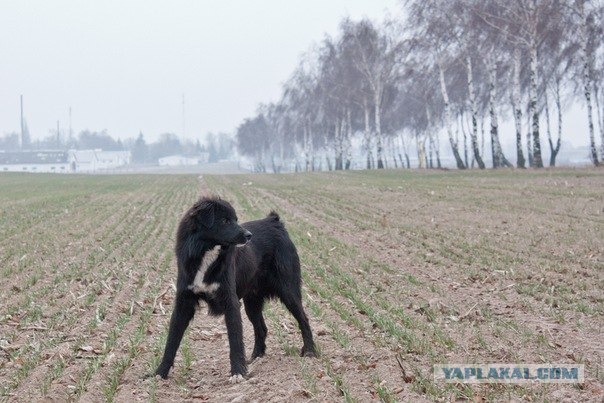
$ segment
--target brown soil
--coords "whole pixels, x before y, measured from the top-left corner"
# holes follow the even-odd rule
[[[174,294],[175,266],[172,251],[175,227],[182,213],[200,193],[199,177],[189,176],[74,177],[71,182],[52,183],[30,197],[10,197],[9,193],[26,195],[36,178],[6,176],[7,195],[1,195],[0,222],[7,223],[5,235],[0,241],[0,268],[5,279],[0,289],[0,400],[19,401],[321,401],[544,400],[601,401],[604,397],[604,340],[601,336],[604,308],[604,173],[600,170],[548,170],[540,172],[360,172],[294,175],[209,176],[200,185],[232,202],[242,219],[255,219],[276,208],[298,247],[304,271],[304,302],[322,357],[315,359],[298,357],[301,337],[295,321],[279,303],[271,302],[265,309],[269,331],[266,356],[250,365],[249,377],[241,384],[229,384],[228,344],[223,319],[209,317],[202,306],[190,326],[168,381],[149,376],[161,354]],[[585,363],[587,381],[582,385],[445,385],[432,381],[433,363]],[[242,310],[246,348],[249,356],[253,343],[252,327]],[[43,224],[50,219],[58,225]]]

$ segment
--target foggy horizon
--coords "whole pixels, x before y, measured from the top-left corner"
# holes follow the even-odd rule
[[[74,136],[83,130],[106,131],[115,139],[134,138],[142,131],[147,141],[156,141],[162,133],[173,133],[182,136],[182,96],[185,96],[185,139],[204,139],[207,132],[232,134],[243,119],[254,114],[259,103],[278,99],[282,84],[292,73],[301,55],[327,35],[335,35],[341,19],[348,16],[355,19],[366,17],[379,21],[389,12],[398,13],[398,2],[390,0],[379,1],[283,2],[272,0],[259,2],[203,2],[183,1],[167,3],[157,2],[98,3],[67,1],[49,3],[38,1],[24,3],[11,1],[0,6],[0,34],[7,39],[4,48],[5,63],[0,68],[4,88],[0,94],[0,135],[20,131],[20,94],[24,99],[24,115],[33,141],[47,137],[60,121],[61,129],[67,131],[69,124],[69,108],[72,107],[72,126]]]

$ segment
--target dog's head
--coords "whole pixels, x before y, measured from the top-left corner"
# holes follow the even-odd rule
[[[232,206],[226,201],[216,198],[205,197],[197,201],[191,209],[186,214],[185,219],[191,223],[194,230],[200,234],[200,238],[217,245],[227,246],[234,245],[243,246],[251,239],[252,235],[249,231],[239,225],[237,216]]]

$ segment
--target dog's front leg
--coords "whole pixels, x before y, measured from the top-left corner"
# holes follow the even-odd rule
[[[184,333],[190,321],[194,315],[197,302],[196,298],[189,291],[178,292],[176,296],[175,303],[169,326],[169,331],[164,353],[162,360],[156,371],[156,375],[160,375],[163,379],[167,378],[169,372],[174,362],[175,356],[178,349]]]
[[[229,295],[227,298],[227,304],[225,312],[225,319],[229,341],[230,353],[231,372],[230,383],[237,383],[243,381],[244,377],[247,373],[247,369],[245,359],[243,336],[242,322],[240,310],[240,303],[238,297],[235,295]]]

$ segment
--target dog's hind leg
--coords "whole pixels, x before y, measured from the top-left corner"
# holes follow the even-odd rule
[[[247,315],[254,328],[255,342],[251,360],[254,360],[255,358],[264,356],[266,348],[265,342],[267,334],[267,329],[262,312],[264,301],[262,297],[253,296],[255,297],[248,297],[244,298],[244,304]]]
[[[303,308],[300,295],[294,295],[290,293],[281,293],[280,299],[298,322],[302,334],[303,342],[303,347],[300,354],[302,356],[316,357],[315,345],[314,345],[312,333],[308,320]]]
[[[190,295],[186,292],[177,293],[173,311],[170,322],[169,332],[162,360],[156,371],[156,375],[160,375],[163,379],[167,378],[170,369],[173,365],[176,353],[178,349],[184,333],[190,321],[194,316],[197,300],[194,296]]]

